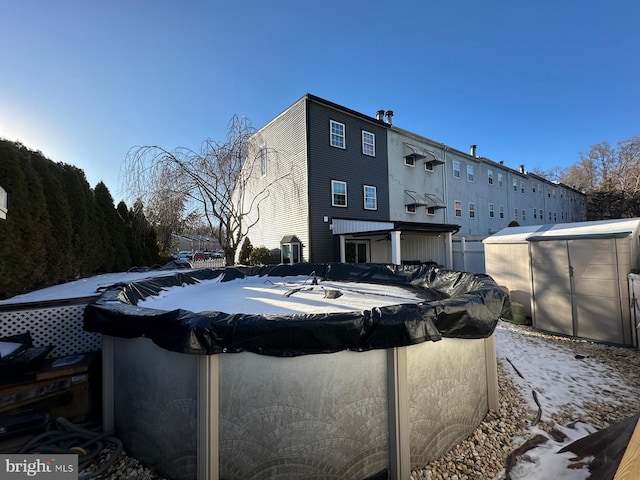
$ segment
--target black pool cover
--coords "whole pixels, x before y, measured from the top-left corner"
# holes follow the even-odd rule
[[[127,284],[117,284],[105,290],[97,300],[86,307],[84,317],[84,330],[125,338],[147,337],[160,347],[171,351],[195,354],[214,354],[245,351],[281,357],[334,352],[345,350],[362,351],[412,345],[426,341],[436,341],[444,337],[473,339],[490,337],[499,318],[511,312],[508,294],[487,275],[452,271],[433,265],[404,266],[380,264],[332,264],[307,264],[191,270]],[[318,314],[266,315],[210,311],[196,312],[180,309],[166,311],[138,307],[137,302],[170,287],[196,283],[201,280],[219,278],[222,282],[253,275],[278,277],[308,275],[323,280],[385,284],[415,289],[425,300],[419,303],[394,305],[350,312]]]

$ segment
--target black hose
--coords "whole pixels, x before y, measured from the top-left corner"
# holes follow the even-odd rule
[[[110,468],[123,451],[123,443],[110,432],[102,432],[75,424],[63,417],[58,417],[55,421],[48,424],[44,432],[35,436],[21,446],[13,447],[13,453],[47,453],[78,454],[79,479],[85,480],[97,477]],[[96,470],[88,472],[82,471],[106,448],[106,444],[112,444],[112,450],[110,454]]]
[[[538,407],[538,411],[531,425],[534,426],[540,421],[542,414],[542,408],[537,396],[537,392],[533,389],[531,389],[533,398],[535,402]],[[526,380],[520,372],[515,366],[509,358],[505,357],[508,363],[510,363],[517,375]]]

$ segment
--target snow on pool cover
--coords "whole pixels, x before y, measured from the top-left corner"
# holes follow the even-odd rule
[[[403,287],[353,282],[318,281],[315,286],[309,276],[297,276],[293,277],[248,277],[227,282],[221,282],[222,277],[202,281],[194,285],[170,287],[162,291],[156,296],[149,296],[137,303],[139,307],[163,310],[171,310],[181,308],[196,312],[200,312],[213,310],[231,313],[264,314],[326,313],[345,312],[406,303],[417,303],[425,299],[416,292]]]

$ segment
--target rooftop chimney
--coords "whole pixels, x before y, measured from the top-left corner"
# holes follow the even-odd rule
[[[522,163],[519,168],[519,170],[521,174],[525,174],[525,167]]]
[[[472,157],[476,157],[476,153],[477,145],[471,145],[470,148],[470,154]]]
[[[383,110],[378,110],[376,113],[376,119],[380,121],[383,121],[384,119],[384,115],[385,111]]]
[[[394,113],[392,110],[387,110],[385,113],[386,117],[386,121],[390,126],[392,123],[392,118]]]

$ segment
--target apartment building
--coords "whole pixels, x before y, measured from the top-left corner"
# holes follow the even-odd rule
[[[454,243],[460,238],[478,242],[510,224],[527,225],[586,220],[586,205],[583,193],[525,171],[523,166],[516,170],[477,155],[475,145],[466,153],[393,125],[393,111],[381,110],[370,116],[317,97],[308,93],[259,130],[254,140],[260,151],[260,166],[248,189],[255,195],[267,188],[270,192],[253,214],[252,220],[257,222],[248,235],[253,245],[269,247],[284,263],[345,261],[353,262],[410,263],[433,262],[453,268]]]

